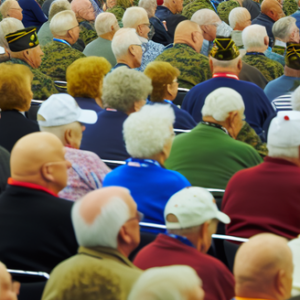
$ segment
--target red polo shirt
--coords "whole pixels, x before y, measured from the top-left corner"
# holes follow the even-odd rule
[[[231,217],[231,223],[226,226],[226,234],[248,238],[256,234],[264,232],[269,232],[291,239],[296,238],[300,232],[300,168],[294,164],[286,160],[278,158],[266,157],[264,163],[254,167],[237,172],[230,180],[226,188],[222,203],[222,211]]]
[[[180,241],[176,239],[163,234],[159,234],[155,241],[145,247],[139,252],[134,260],[134,264],[141,269],[145,270],[149,268],[174,265],[188,265],[194,269],[202,280],[205,293],[205,300],[228,300],[234,298],[234,286],[235,284],[233,276],[223,263],[210,255],[199,252],[194,248],[184,244]]]

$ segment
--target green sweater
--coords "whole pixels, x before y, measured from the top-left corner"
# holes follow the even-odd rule
[[[262,160],[258,153],[249,145],[243,142],[238,141],[232,138],[220,129],[208,126],[203,124],[198,124],[191,132],[187,133],[181,134],[175,138],[170,155],[165,165],[169,169],[178,171],[188,179],[192,186],[196,186],[208,188],[212,188],[225,189],[228,181],[239,170],[255,166],[262,162]]]

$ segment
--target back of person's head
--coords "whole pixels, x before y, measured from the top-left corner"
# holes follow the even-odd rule
[[[167,62],[157,61],[153,61],[148,64],[143,73],[150,78],[152,82],[153,89],[150,97],[151,101],[156,102],[163,102],[168,92],[171,96],[171,93],[176,93],[177,96],[177,91],[178,85],[173,87],[176,82],[174,82],[180,74],[180,71]],[[176,88],[176,91],[173,91],[174,88]]]
[[[243,30],[242,34],[242,38],[244,46],[246,50],[250,48],[260,48],[266,46],[267,48],[268,43],[266,43],[266,38],[268,38],[267,32],[265,27],[260,25],[250,25]]]
[[[3,111],[12,110],[16,110],[24,112],[29,110],[33,94],[31,90],[31,84],[33,79],[33,75],[28,66],[17,64],[8,65],[2,63],[0,66],[0,109]]]
[[[143,273],[138,279],[134,285],[129,295],[128,300],[204,300],[204,292],[201,287],[202,283],[195,270],[188,266],[178,265],[171,266],[156,268],[152,268],[145,271]]]
[[[128,190],[122,187],[108,187],[93,191],[87,194],[79,201],[74,204],[71,215],[77,241],[80,246],[89,247],[94,247],[99,246],[117,249],[119,246],[121,238],[128,233],[128,243],[132,243],[136,247],[139,242],[139,228],[138,219],[134,219],[137,213],[137,207]],[[121,228],[128,225],[128,221],[131,220],[136,222],[134,232],[130,231],[120,233]]]
[[[119,30],[118,30],[114,36],[111,44],[112,50],[116,58],[116,59],[120,58],[128,53],[128,50],[131,45],[141,45],[141,42],[136,33],[136,30],[132,28],[123,28]]]
[[[299,159],[300,134],[300,111],[280,111],[277,115],[271,122],[268,133],[267,146],[269,150],[269,156],[274,157],[290,158],[294,158]]]
[[[296,25],[296,19],[290,16],[286,16],[288,17],[284,17],[275,22],[272,28],[272,32],[275,38],[278,38],[284,41],[291,41],[290,37],[293,33],[293,31],[298,30],[298,41],[294,41],[298,43],[299,41],[299,30]]]
[[[33,183],[44,187],[57,194],[67,185],[67,169],[71,167],[71,163],[65,160],[65,150],[61,141],[53,134],[45,132],[37,132],[26,135],[17,141],[12,150],[10,162],[11,170],[11,177],[15,180]]]
[[[145,23],[146,20],[148,20],[148,16],[146,10],[141,7],[129,7],[131,8],[127,8],[123,16],[122,21],[124,27],[130,28],[134,28],[136,29],[139,24]]]
[[[191,21],[195,22],[199,25],[201,26],[204,25],[208,25],[212,24],[216,22],[221,22],[220,18],[219,17],[213,10],[204,8],[206,9],[201,9],[195,12],[192,17],[191,20]]]
[[[20,284],[20,283],[16,281],[12,282],[12,278],[10,274],[8,272],[5,265],[4,264],[0,262],[0,300],[17,300],[17,295],[19,294]]]
[[[64,10],[54,15],[50,22],[50,31],[51,31],[53,35],[63,36],[67,35],[68,31],[73,28],[79,25],[76,19],[75,13],[71,10]]]
[[[212,92],[206,97],[204,105],[201,112],[203,117],[207,116],[211,116],[217,121],[221,122],[226,120],[231,112],[237,111],[243,114],[245,108],[243,100],[240,94],[231,88],[223,88],[219,88]]]
[[[144,8],[146,11],[149,19],[154,16],[156,11],[157,5],[157,1],[155,0],[139,0],[138,6]]]
[[[241,245],[236,253],[233,272],[235,277],[236,285],[235,289],[237,297],[267,299],[281,300],[288,299],[291,293],[292,283],[293,268],[292,253],[288,246],[286,239],[270,233],[262,233],[252,237],[245,243]]]
[[[119,67],[107,75],[104,80],[103,87],[103,93],[102,98],[103,104],[105,108],[112,108],[128,113],[137,110],[137,106],[143,105],[148,96],[152,90],[151,80],[147,76],[140,72],[135,70],[129,69],[126,67]]]
[[[49,21],[51,21],[54,15],[55,15],[60,12],[67,10],[71,10],[71,5],[69,1],[65,0],[55,0],[55,1],[51,3],[49,10]]]
[[[242,7],[237,7],[235,8],[234,8],[230,11],[228,19],[229,19],[229,24],[232,29],[235,29],[236,27],[240,28],[237,30],[242,30],[246,27],[250,25],[251,25],[251,16],[249,12],[246,8]]]
[[[95,22],[95,28],[98,36],[100,36],[110,32],[118,30],[119,28],[118,22],[114,14],[107,12],[105,12],[98,15]]]
[[[74,11],[77,19],[80,20],[90,21],[94,21],[96,16],[95,14],[95,10],[90,0],[72,0],[71,5],[72,10]]]
[[[3,48],[9,49],[8,43],[7,42],[5,38],[5,36],[11,33],[15,32],[19,30],[24,29],[24,27],[23,23],[19,20],[14,18],[8,18],[10,17],[3,19],[0,23],[0,46],[5,47]]]
[[[261,13],[265,14],[266,15],[274,21],[276,21],[285,16],[284,12],[283,11],[282,6],[280,2],[276,0],[263,0],[263,1],[261,4]]]
[[[123,133],[127,151],[133,158],[151,158],[155,155],[163,151],[169,141],[172,141],[173,133],[172,126],[175,119],[174,113],[172,108],[166,105],[146,105],[138,112],[131,114],[125,121],[123,125]]]
[[[3,18],[9,17],[8,16],[8,11],[9,11],[11,7],[15,2],[18,3],[16,0],[6,0],[5,2],[1,4],[0,9],[0,13],[2,14]]]
[[[97,99],[97,103],[102,106],[101,98],[102,94],[102,88],[104,76],[110,71],[111,67],[110,63],[103,57],[90,56],[78,59],[71,64],[67,69],[66,74],[66,78],[68,83],[67,88],[69,94],[74,97],[80,97]]]

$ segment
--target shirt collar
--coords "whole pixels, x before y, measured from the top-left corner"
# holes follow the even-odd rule
[[[219,78],[217,77],[225,78],[229,78],[239,80],[238,76],[232,73],[228,73],[230,72],[226,73],[215,73],[213,74],[213,78]]]
[[[23,187],[31,189],[43,191],[47,193],[52,195],[53,196],[58,197],[58,195],[52,191],[44,187],[37,184],[26,182],[14,180],[13,178],[9,178],[7,182],[10,185],[14,186]]]

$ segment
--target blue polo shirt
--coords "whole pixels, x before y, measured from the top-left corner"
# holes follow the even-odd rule
[[[164,224],[164,209],[167,202],[172,195],[184,188],[190,186],[189,181],[181,174],[175,171],[168,170],[160,166],[157,161],[136,159],[133,158],[128,160],[126,164],[115,169],[106,175],[103,182],[103,187],[112,186],[121,186],[129,189],[133,198],[137,204],[138,210],[144,214],[143,222],[147,222],[159,224]]]

